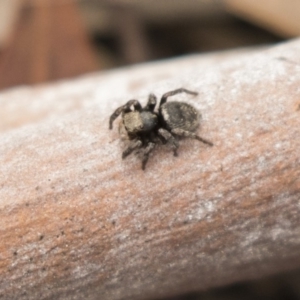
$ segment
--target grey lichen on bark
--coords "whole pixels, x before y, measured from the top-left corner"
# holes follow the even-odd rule
[[[300,266],[300,162],[299,61],[300,39],[291,42],[260,50],[198,55],[92,75],[74,80],[33,87],[24,87],[6,91],[0,95],[0,141],[0,279],[0,296],[4,299],[100,299],[138,299],[162,297],[268,275]],[[113,110],[133,97],[145,104],[150,91],[160,96],[165,92],[182,86],[199,93],[197,97],[178,95],[176,99],[190,103],[202,112],[200,135],[214,142],[214,147],[210,148],[194,140],[180,141],[179,157],[174,157],[167,146],[158,147],[149,160],[146,171],[141,170],[139,158],[134,154],[122,161],[121,154],[124,147],[116,129],[108,131],[108,119]]]

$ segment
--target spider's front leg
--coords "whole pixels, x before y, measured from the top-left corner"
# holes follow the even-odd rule
[[[123,152],[122,155],[122,159],[126,158],[129,155],[136,149],[141,148],[143,144],[141,140],[137,139],[135,139],[131,141],[128,146]]]
[[[143,108],[142,107],[138,100],[136,100],[132,99],[134,100],[129,100],[126,104],[116,109],[112,115],[110,116],[109,125],[109,129],[112,129],[113,127],[113,123],[116,118],[122,113],[128,112],[130,111],[130,107],[133,106],[134,108],[134,110],[139,111]]]
[[[154,150],[156,144],[152,142],[149,142],[145,148],[143,152],[142,163],[142,169],[145,170],[146,165],[149,158],[150,153]]]
[[[154,94],[150,94],[148,98],[148,100],[147,104],[144,109],[144,110],[153,112],[155,108],[157,101],[157,99],[155,95]]]

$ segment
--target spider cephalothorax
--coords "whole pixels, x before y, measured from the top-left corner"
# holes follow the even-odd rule
[[[197,95],[197,93],[181,88],[166,93],[162,96],[157,113],[155,110],[156,102],[156,95],[150,94],[146,107],[142,107],[138,100],[130,100],[125,104],[117,109],[110,117],[109,128],[112,129],[113,121],[122,113],[121,128],[126,131],[130,142],[128,146],[123,152],[122,157],[123,159],[135,150],[142,148],[142,169],[144,170],[150,154],[153,150],[159,141],[171,143],[170,144],[175,156],[177,156],[178,142],[176,137],[186,137],[196,139],[210,146],[214,146],[211,142],[199,137],[195,132],[199,126],[200,113],[194,107],[184,102],[171,101],[167,102],[168,97],[181,93],[185,93],[193,95]]]

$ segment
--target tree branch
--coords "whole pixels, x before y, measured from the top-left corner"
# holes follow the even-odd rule
[[[151,299],[263,276],[300,266],[300,220],[299,216],[300,178],[299,55],[300,39],[268,49],[199,55],[124,69],[51,85],[14,89],[0,94],[1,115],[0,172],[0,296],[5,299]],[[198,133],[215,144],[210,148],[194,140],[181,140],[178,158],[165,146],[155,150],[149,160],[146,171],[142,171],[139,157],[132,155],[122,161],[121,154],[124,147],[116,129],[108,131],[108,119],[113,110],[133,97],[145,104],[148,93],[152,92],[159,96],[179,86],[200,92],[198,96],[178,95],[177,99],[191,103],[202,112],[202,128]]]

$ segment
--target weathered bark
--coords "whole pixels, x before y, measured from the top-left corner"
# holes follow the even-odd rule
[[[1,112],[0,157],[0,299],[146,299],[171,295],[259,277],[300,266],[300,186],[299,129],[300,125],[299,62],[300,39],[289,43],[257,51],[196,56],[125,69],[52,85],[16,89],[2,93],[0,97]],[[214,147],[210,148],[194,140],[182,140],[178,158],[165,145],[155,150],[144,173],[137,155],[132,155],[122,162],[121,157],[123,145],[119,138],[116,124],[113,131],[108,131],[108,119],[113,110],[131,98],[139,98],[144,104],[150,91],[158,95],[181,86],[198,91],[200,96],[179,95],[175,98],[192,103],[202,112],[202,127],[198,134],[214,142]]]

